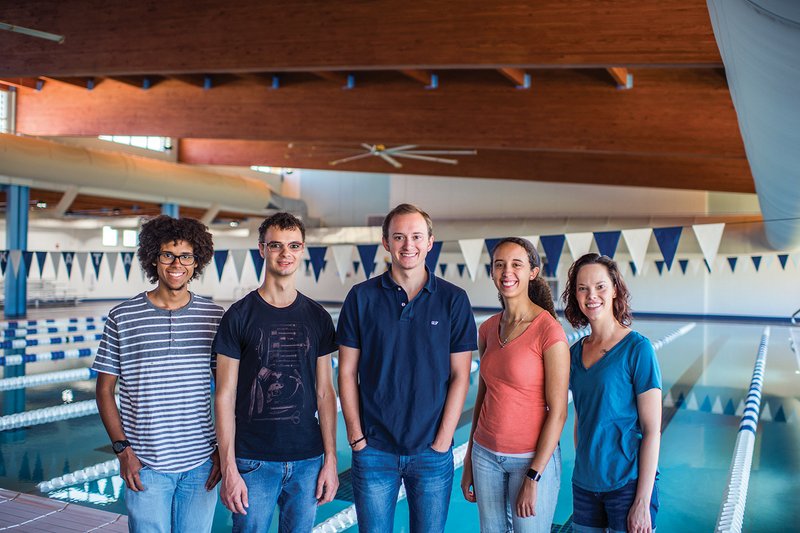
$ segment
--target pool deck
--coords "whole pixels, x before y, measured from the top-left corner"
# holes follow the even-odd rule
[[[128,531],[128,520],[126,516],[54,500],[29,494],[15,492],[0,488],[0,530],[8,530],[22,532],[37,532],[48,533],[101,531],[122,533]]]

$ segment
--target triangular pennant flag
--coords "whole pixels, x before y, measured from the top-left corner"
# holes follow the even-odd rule
[[[782,270],[785,270],[786,264],[788,260],[789,254],[778,254],[778,259],[781,265]]]
[[[691,268],[691,273],[695,275],[699,274],[701,266],[701,265],[705,264],[705,259],[692,259],[688,261]]]
[[[352,245],[345,244],[343,245],[332,245],[331,250],[334,258],[334,262],[340,279],[341,284],[344,284],[348,273],[349,273],[351,265],[353,248]]]
[[[471,279],[473,282],[476,280],[477,272],[484,246],[484,239],[463,239],[458,241],[462,254],[465,260],[466,266]]]
[[[17,276],[19,275],[19,270],[22,258],[21,250],[10,250],[9,253],[10,258],[14,275]]]
[[[699,409],[697,400],[695,395],[694,392],[690,392],[689,396],[686,402],[686,409],[692,411],[696,411]]]
[[[493,253],[494,249],[497,245],[502,239],[500,238],[489,238],[485,239],[485,246],[490,258],[491,258]]]
[[[706,395],[703,401],[700,406],[700,411],[705,412],[711,412],[712,406],[711,400],[710,399],[708,395]]]
[[[621,234],[621,231],[617,230],[615,231],[610,231],[594,232],[594,238],[600,254],[613,258],[615,254]]]
[[[305,271],[306,275],[310,275],[310,271],[311,263],[310,259],[304,259]]]
[[[265,260],[261,255],[259,248],[249,249],[251,260],[253,265],[257,280],[261,280],[261,275]]]
[[[743,400],[740,400],[735,412],[735,416],[742,416],[744,412],[745,407],[744,402]]]
[[[56,251],[49,252],[51,261],[53,265],[55,277],[59,276],[58,275],[61,258],[61,253]]]
[[[758,255],[760,256],[752,256],[751,259],[756,270],[758,273],[761,264],[762,256]]]
[[[85,279],[86,273],[86,269],[89,253],[87,252],[75,252],[75,260],[77,261],[79,274],[81,277]]]
[[[779,405],[778,409],[777,410],[774,415],[773,420],[776,422],[786,422],[786,418],[785,413],[783,407],[783,405]]]
[[[491,278],[492,277],[491,274],[492,267],[491,263],[487,263],[484,265],[485,267],[487,278]]]
[[[593,234],[590,232],[583,232],[579,233],[575,233],[565,234],[566,241],[573,259],[576,260],[589,252],[593,238]]]
[[[679,242],[682,229],[682,227],[678,226],[676,227],[658,228],[654,228],[653,232],[664,259],[667,270],[671,270],[671,268]]]
[[[100,267],[102,263],[104,252],[91,252],[90,255],[92,265],[94,269],[96,279],[99,279],[99,273]]]
[[[460,278],[463,278],[465,267],[466,269],[466,265],[461,263],[457,263],[457,268],[459,275]]]
[[[637,269],[636,265],[634,261],[630,261],[629,263],[633,277],[637,275]]]
[[[325,262],[324,258],[327,251],[327,246],[311,246],[307,248],[315,279],[317,282],[324,267]]]
[[[45,251],[36,251],[35,253],[39,269],[40,278],[43,277],[43,271],[48,253]]]
[[[671,408],[675,406],[674,400],[671,393],[671,390],[668,390],[663,400],[663,407]]]
[[[2,274],[5,275],[5,273],[7,265],[9,259],[8,252],[7,250],[3,250],[1,251],[0,252],[0,270],[2,270]]]
[[[547,276],[554,277],[557,275],[558,264],[559,264],[565,241],[565,235],[561,234],[562,235],[547,235],[539,237],[548,262],[545,265],[545,271]]]
[[[233,262],[237,277],[237,281],[241,281],[242,274],[248,253],[248,250],[244,249],[236,249],[229,251]]]
[[[762,256],[761,266],[767,270],[770,268],[774,261],[775,256],[770,254]]]
[[[728,257],[727,260],[730,266],[731,270],[731,272],[735,272],[735,268],[737,263],[738,258],[736,257]]]
[[[685,276],[686,273],[689,261],[685,259],[681,259],[679,260],[678,261],[682,272]]]
[[[431,272],[435,274],[436,267],[440,254],[443,242],[439,241],[434,241],[431,250],[427,254],[425,259],[426,265]]]
[[[360,266],[360,261],[353,261],[353,263],[354,273],[357,274]]]
[[[119,258],[119,252],[106,252],[106,258],[110,275],[112,280],[113,280],[116,268],[116,265]]]
[[[692,226],[695,235],[708,266],[712,264],[717,255],[724,229],[726,223],[715,223],[713,224],[696,224]]]
[[[646,255],[652,230],[649,228],[643,228],[639,229],[629,229],[621,231],[624,240],[636,269],[636,274],[642,273],[644,275],[643,269],[645,264],[644,260]]]
[[[759,418],[764,421],[772,421],[773,417],[772,416],[770,407],[769,403],[765,401],[763,404]]]
[[[67,251],[63,251],[65,252],[61,252],[67,272],[68,279],[69,277],[70,279],[75,255],[75,252]]]
[[[800,252],[795,253],[791,254],[791,257],[793,261],[796,266],[800,267]]]
[[[223,274],[224,268],[229,254],[229,250],[215,250],[214,253],[214,261],[218,276],[218,281],[220,281]]]
[[[120,252],[120,255],[122,262],[126,278],[126,280],[129,280],[130,273],[131,267],[133,263],[133,259],[134,253],[132,252]]]
[[[664,261],[660,260],[655,260],[655,263],[658,270],[660,277],[663,273],[663,269],[665,265]]]
[[[31,269],[31,265],[33,261],[33,251],[22,251],[22,258],[25,269],[25,274],[27,278],[30,273]]]
[[[440,263],[439,266],[440,273],[440,277],[445,277],[447,266],[448,265],[444,263]]]
[[[711,412],[715,414],[723,414],[723,407],[721,401],[720,396],[716,396],[716,398],[714,402],[712,407]]]
[[[377,250],[379,245],[377,244],[368,244],[364,245],[357,245],[357,250],[365,273],[366,279],[369,279],[372,275],[375,269],[375,259]]]
[[[733,416],[735,413],[735,408],[732,399],[729,399],[724,409],[723,414]]]

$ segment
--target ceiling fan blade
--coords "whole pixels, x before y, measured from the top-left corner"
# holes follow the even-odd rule
[[[406,150],[406,153],[422,155],[477,155],[477,150],[473,149],[471,150]]]
[[[381,152],[378,152],[377,155],[392,165],[393,167],[398,168],[402,168],[402,164],[400,163],[395,159],[393,157]]]
[[[370,157],[373,155],[370,153],[362,153],[356,155],[328,162],[331,166],[335,166],[339,164],[345,163],[364,158]]]
[[[390,154],[402,151],[405,151],[412,150],[418,146],[416,145],[403,145],[401,146],[393,147],[385,149],[383,153],[388,153]]]
[[[371,153],[375,152],[376,150],[376,145],[372,145],[365,143],[361,143],[361,146],[365,149]]]
[[[458,164],[458,161],[454,159],[449,159],[443,158],[433,157],[422,155],[410,154],[407,152],[393,154],[395,157],[402,158],[406,158],[424,161],[442,163],[454,165]]]

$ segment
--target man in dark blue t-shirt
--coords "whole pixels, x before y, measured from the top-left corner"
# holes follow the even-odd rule
[[[428,214],[413,205],[401,204],[388,213],[383,223],[383,245],[391,256],[391,270],[353,287],[347,296],[340,315],[337,335],[340,346],[339,392],[350,445],[353,450],[352,467],[353,488],[360,531],[381,533],[393,530],[394,511],[401,480],[405,485],[409,504],[411,533],[436,533],[444,530],[453,478],[453,435],[463,407],[469,384],[471,351],[477,349],[475,324],[468,298],[463,290],[435,276],[425,267],[425,258],[433,243],[432,223]]]
[[[276,505],[280,507],[280,533],[312,530],[317,506],[332,501],[338,487],[335,434],[337,408],[332,379],[331,353],[336,350],[335,333],[331,317],[323,307],[296,290],[294,275],[302,261],[305,233],[304,223],[288,213],[278,213],[266,219],[259,228],[259,250],[265,261],[264,281],[260,288],[232,305],[222,318],[212,350],[217,356],[216,423],[222,470],[221,500],[233,514],[233,532],[268,531]]]

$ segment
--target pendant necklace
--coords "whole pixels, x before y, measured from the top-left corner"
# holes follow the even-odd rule
[[[513,327],[506,335],[505,339],[501,338],[499,339],[501,348],[505,347],[509,341],[510,338],[521,323],[527,320],[527,315],[515,322]]]

